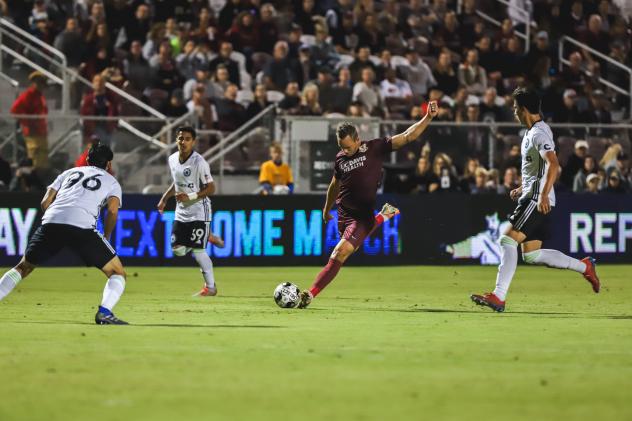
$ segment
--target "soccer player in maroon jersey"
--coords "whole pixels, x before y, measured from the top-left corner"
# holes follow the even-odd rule
[[[330,212],[335,202],[338,208],[338,227],[341,239],[332,252],[328,263],[317,276],[310,289],[301,292],[298,308],[304,308],[333,280],[344,263],[362,244],[365,238],[385,220],[389,219],[400,212],[394,207],[386,203],[381,212],[374,218],[374,210],[378,185],[381,178],[382,163],[389,153],[417,139],[424,131],[438,112],[437,101],[431,101],[425,116],[402,133],[389,137],[367,141],[360,141],[356,126],[345,121],[338,126],[336,135],[340,150],[335,159],[334,174],[327,191],[326,201],[323,211],[323,219],[325,223],[333,218]]]

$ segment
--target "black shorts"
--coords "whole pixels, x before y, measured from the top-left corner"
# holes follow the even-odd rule
[[[173,225],[171,239],[171,245],[172,247],[177,245],[184,246],[196,249],[206,248],[210,233],[210,222],[201,221],[185,222],[175,220]]]
[[[25,252],[25,257],[28,262],[35,265],[39,265],[48,259],[54,256],[66,247],[72,250],[84,261],[87,266],[93,266],[100,269],[104,267],[110,260],[116,256],[115,250],[103,236],[102,234],[95,229],[86,229],[64,224],[57,224],[50,223],[39,226],[33,235],[30,239]]]
[[[538,240],[542,241],[548,239],[550,234],[550,215],[554,208],[552,207],[550,212],[545,215],[539,212],[537,208],[537,203],[534,199],[518,205],[511,215],[509,215],[509,221],[512,225],[514,230],[521,232],[526,235],[526,241]]]

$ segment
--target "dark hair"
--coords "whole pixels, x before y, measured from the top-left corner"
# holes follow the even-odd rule
[[[178,132],[183,132],[190,133],[194,141],[196,138],[196,131],[193,127],[189,126],[180,126],[175,130],[176,136]]]
[[[113,153],[109,146],[108,146],[97,141],[91,147],[88,152],[87,161],[91,166],[95,166],[100,168],[105,169],[107,165],[107,163],[113,159]]]
[[[358,139],[359,136],[356,127],[352,123],[348,122],[342,122],[337,126],[336,133],[337,139],[340,140],[345,139],[348,135],[354,140]]]
[[[518,107],[522,107],[526,108],[529,113],[534,114],[538,114],[540,111],[540,99],[537,93],[531,89],[522,87],[517,87],[512,94],[513,99],[515,100]]]

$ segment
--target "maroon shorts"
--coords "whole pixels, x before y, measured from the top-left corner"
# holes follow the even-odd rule
[[[375,218],[369,214],[363,217],[359,217],[342,212],[339,209],[338,218],[338,228],[340,236],[351,243],[355,248],[359,248],[363,243],[366,237],[370,234],[374,227],[375,223]]]

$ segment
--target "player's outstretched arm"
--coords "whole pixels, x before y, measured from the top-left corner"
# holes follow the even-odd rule
[[[411,126],[402,133],[396,135],[391,138],[392,149],[396,150],[409,143],[417,139],[425,130],[432,120],[438,113],[437,101],[430,101],[426,115],[419,121]]]
[[[175,194],[175,183],[172,183],[171,185],[163,195],[160,200],[157,206],[158,211],[161,213],[163,212],[167,202],[169,198],[173,197]]]
[[[115,227],[118,215],[118,210],[120,206],[120,202],[119,198],[115,196],[111,196],[107,202],[107,212],[104,223],[104,235],[106,239],[109,239],[114,228]]]
[[[333,218],[330,213],[331,210],[335,202],[335,200],[339,193],[340,188],[340,184],[334,175],[331,181],[327,191],[326,202],[323,209],[323,219],[324,223],[326,223]]]
[[[57,191],[57,190],[50,188],[48,188],[41,202],[41,207],[43,211],[46,211],[48,207],[52,204],[56,197]]]

